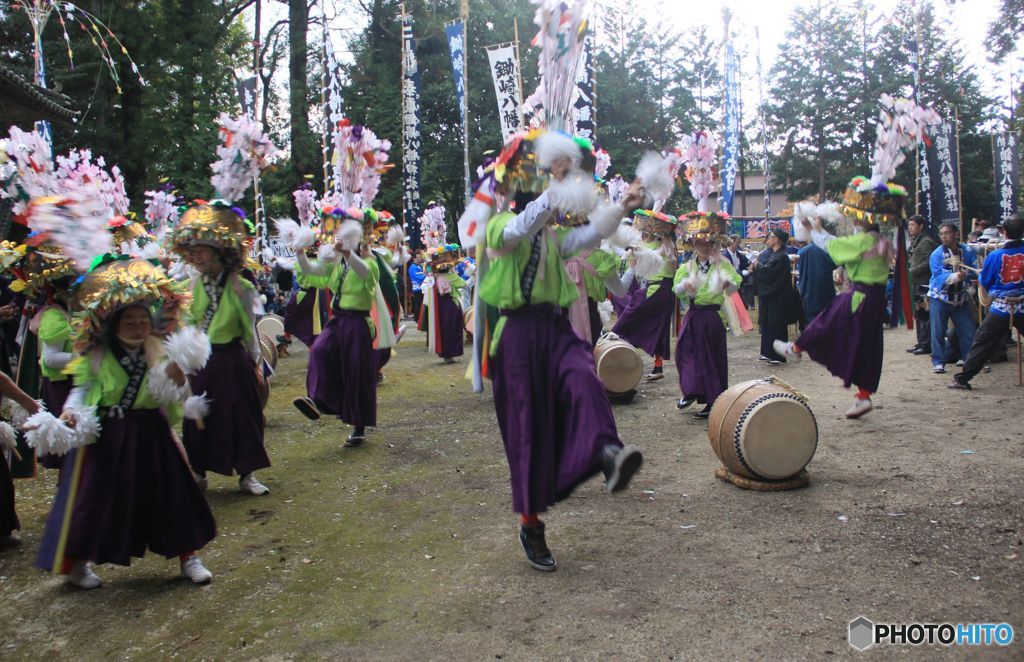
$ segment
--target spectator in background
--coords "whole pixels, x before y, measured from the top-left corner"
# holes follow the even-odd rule
[[[802,326],[806,326],[820,313],[831,304],[836,295],[833,273],[837,267],[826,251],[813,243],[808,243],[799,249],[798,254],[799,279],[798,286],[803,306],[804,320]]]
[[[916,215],[908,219],[908,232],[911,239],[908,255],[910,287],[914,303],[914,314],[917,336],[917,343],[908,349],[909,354],[921,355],[930,353],[931,341],[931,332],[927,294],[931,271],[929,263],[930,257],[937,246],[936,241],[927,233],[926,220],[923,216]]]
[[[792,283],[791,262],[786,251],[789,237],[785,230],[773,229],[766,240],[767,249],[753,265],[753,273],[760,303],[758,313],[759,322],[761,329],[761,353],[759,360],[767,361],[771,366],[785,362],[785,358],[775,351],[773,344],[776,340],[786,342],[788,338],[787,326],[799,320],[802,315],[801,300]]]
[[[960,241],[960,234],[956,223],[949,222],[940,225],[939,236],[942,244],[933,251],[929,259],[931,275],[929,285],[932,361],[934,374],[944,374],[947,360],[945,339],[947,326],[951,320],[958,336],[960,351],[965,354],[972,345],[978,325],[970,305],[970,295],[968,287],[972,278],[971,272],[963,266],[976,267],[976,253]]]
[[[751,299],[749,299],[745,290],[752,290],[752,278],[749,267],[750,262],[741,245],[741,241],[739,235],[730,235],[728,246],[722,250],[722,256],[731,263],[734,269],[743,279],[740,288],[740,294],[745,304],[749,308],[751,304]]]
[[[422,250],[414,251],[412,262],[408,265],[412,294],[412,309],[411,313],[415,319],[419,319],[423,299],[422,286],[423,282],[426,277],[424,266],[424,259]]]

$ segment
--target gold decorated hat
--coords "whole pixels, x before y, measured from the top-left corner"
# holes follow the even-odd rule
[[[677,220],[674,216],[651,210],[639,209],[634,212],[633,227],[643,233],[648,233],[658,237],[668,237],[673,235],[677,228]]]
[[[459,244],[450,244],[428,251],[431,267],[436,270],[447,270],[457,265],[461,260]]]
[[[155,333],[166,333],[171,331],[177,322],[179,309],[187,303],[190,296],[186,283],[176,281],[169,277],[161,267],[147,260],[120,256],[105,255],[97,258],[89,272],[75,284],[74,294],[78,305],[82,312],[76,315],[76,346],[79,350],[92,344],[99,338],[104,321],[117,310],[129,306],[143,306],[156,313]]]
[[[27,249],[26,245],[10,241],[5,240],[0,243],[0,271],[7,271],[16,265],[22,260],[26,253]]]
[[[66,257],[62,249],[55,244],[46,244],[32,245],[22,246],[23,256],[20,261],[13,265],[9,269],[17,278],[10,287],[15,291],[25,292],[28,297],[33,298],[56,281],[62,278],[78,276],[72,261]],[[19,248],[9,248],[4,252],[12,250],[16,252]],[[14,257],[9,252],[7,257]]]
[[[904,187],[891,183],[872,186],[868,177],[858,176],[850,182],[844,194],[842,210],[845,215],[858,221],[881,225],[896,225],[906,220],[905,207],[907,192]]]
[[[695,241],[706,241],[718,243],[723,243],[728,239],[729,229],[729,215],[723,212],[709,212],[693,211],[679,218],[679,227],[684,243],[692,245]]]
[[[185,211],[181,216],[173,234],[173,246],[175,251],[182,253],[191,246],[202,244],[220,248],[242,250],[246,240],[250,235],[250,228],[243,211],[237,207],[233,207],[222,201],[204,202],[199,202]]]
[[[125,216],[118,216],[108,221],[108,228],[113,236],[115,248],[119,249],[126,244],[135,248],[141,248],[152,242],[156,242],[156,237],[150,233],[145,225]]]

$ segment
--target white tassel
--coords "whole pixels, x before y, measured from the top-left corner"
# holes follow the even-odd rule
[[[616,234],[621,223],[622,208],[617,205],[605,202],[588,215],[590,222],[595,228],[602,238],[608,238]]]
[[[633,254],[636,259],[636,263],[633,269],[635,277],[640,280],[647,280],[651,277],[659,273],[664,267],[664,259],[659,251],[643,247],[633,249]]]
[[[606,299],[598,303],[597,307],[601,321],[602,327],[607,326],[611,319],[614,309],[612,302]]]
[[[164,345],[167,356],[178,365],[185,374],[194,374],[205,367],[212,353],[212,348],[209,337],[196,327],[184,327],[173,333],[165,340]]]
[[[596,205],[598,201],[592,175],[578,171],[570,172],[562,181],[552,180],[547,189],[548,201],[552,208],[565,213],[573,213],[580,214],[590,212]]]
[[[582,159],[582,152],[580,147],[573,138],[562,132],[549,130],[540,135],[534,143],[534,148],[538,164],[542,168],[550,167],[558,158],[569,158],[574,166],[579,166]]]
[[[13,426],[6,422],[0,421],[0,451],[6,452],[14,450],[17,444],[16,437],[16,432]]]
[[[654,152],[647,152],[642,156],[636,171],[636,176],[640,181],[648,197],[646,206],[651,206],[654,200],[666,200],[671,196],[674,186],[674,181],[669,170],[669,164],[663,157]]]
[[[42,410],[29,417],[24,426],[26,443],[29,447],[34,448],[39,455],[53,455],[62,456],[76,446],[76,432],[48,411]]]
[[[361,223],[352,219],[346,219],[342,223],[336,236],[341,242],[344,249],[351,251],[356,251],[363,240],[363,228]]]
[[[191,420],[200,420],[206,417],[209,413],[210,402],[205,393],[198,395],[193,395],[187,398],[184,403],[184,417]]]

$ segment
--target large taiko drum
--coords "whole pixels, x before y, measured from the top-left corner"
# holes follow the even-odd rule
[[[472,336],[474,332],[475,314],[475,306],[469,306],[464,312],[464,328],[466,333]]]
[[[272,370],[276,369],[278,358],[276,342],[266,334],[258,331],[258,336],[260,347],[261,357],[270,366]],[[262,407],[265,408],[269,400],[270,392],[270,382],[269,378],[266,374],[261,384],[257,384]]]
[[[277,342],[277,337],[284,334],[285,330],[284,324],[284,320],[281,316],[274,314],[265,314],[256,324],[257,330],[269,337],[272,341]]]
[[[772,380],[753,380],[736,384],[719,395],[713,404],[708,423],[708,433],[713,451],[729,471],[737,475],[758,480],[776,481],[789,479],[800,473],[812,459],[817,447],[818,432],[815,418],[805,399],[789,388]]]
[[[608,392],[615,395],[628,393],[635,390],[642,379],[644,369],[643,360],[639,352],[628,342],[611,333],[607,333],[597,343],[594,350],[594,358],[598,376],[604,384]]]

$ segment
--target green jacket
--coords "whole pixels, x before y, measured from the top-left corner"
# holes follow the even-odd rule
[[[908,253],[910,283],[912,294],[916,292],[919,285],[928,285],[931,274],[929,259],[931,254],[937,246],[937,242],[926,233],[922,231],[911,243]]]

